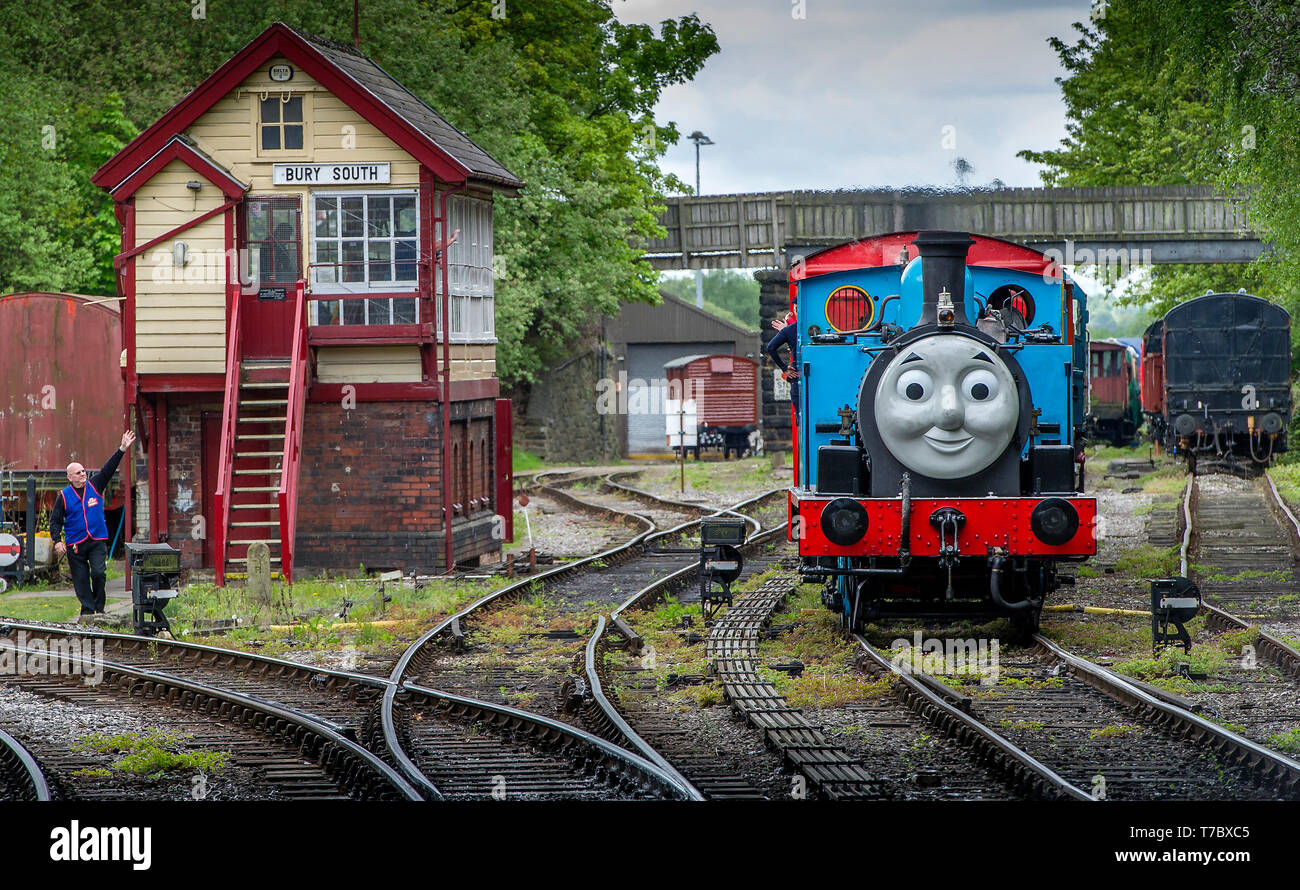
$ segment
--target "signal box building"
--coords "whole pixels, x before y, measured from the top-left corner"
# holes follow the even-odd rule
[[[276,22],[98,170],[93,181],[112,195],[123,236],[115,262],[123,303],[125,401],[135,409],[144,457],[136,468],[135,539],[168,542],[182,549],[186,567],[211,567],[219,580],[244,571],[248,544],[264,540],[283,576],[365,566],[433,572],[498,551],[509,532],[511,414],[494,374],[493,198],[518,192],[520,180],[360,52]]]

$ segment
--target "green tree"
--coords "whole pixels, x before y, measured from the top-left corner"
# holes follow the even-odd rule
[[[10,71],[0,71],[0,81],[7,85],[0,93],[0,165],[0,240],[0,293],[36,290],[73,291],[96,295],[115,295],[116,289],[111,261],[120,248],[118,223],[113,215],[111,198],[88,182],[93,171],[123,146],[136,130],[123,118],[121,100],[112,94],[82,102],[75,101],[65,85],[42,79],[25,79]]]
[[[756,330],[760,324],[760,286],[751,273],[743,270],[706,270],[701,278],[705,309],[735,324]],[[662,277],[660,285],[661,291],[682,300],[694,304],[696,299],[695,276],[678,277]]]
[[[674,124],[655,122],[651,111],[664,87],[691,79],[719,46],[710,27],[691,14],[658,25],[623,25],[612,15],[611,0],[534,0],[502,4],[493,0],[378,0],[361,5],[361,49],[527,183],[518,198],[496,201],[498,372],[506,384],[528,381],[592,332],[594,318],[616,312],[621,301],[657,301],[657,274],[632,244],[661,233],[657,223],[664,193],[684,190],[683,184],[659,171],[658,160],[679,135]],[[191,4],[160,0],[124,5],[111,0],[86,0],[54,30],[38,4],[8,5],[0,15],[0,45],[28,80],[75,84],[85,97],[120,94],[128,118],[138,127],[147,126],[274,20],[351,45],[352,5],[285,0],[272,6],[258,0],[224,0],[206,5],[206,18],[194,19]]]
[[[1217,87],[1205,79],[1204,70],[1189,57],[1170,52],[1169,36],[1152,24],[1153,8],[1143,0],[1109,3],[1102,18],[1072,26],[1079,38],[1072,44],[1055,37],[1049,39],[1068,75],[1058,80],[1067,109],[1067,135],[1058,150],[1022,150],[1017,156],[1045,166],[1040,175],[1045,185],[1067,187],[1204,184],[1217,182],[1224,172],[1227,122]],[[1241,286],[1242,266],[1212,264],[1157,266],[1143,283],[1127,292],[1124,302],[1148,304],[1157,316],[1176,303],[1211,290],[1235,290]]]
[[[1294,136],[1300,121],[1300,25],[1291,0],[1184,0],[1176,5],[1155,0],[1111,0],[1100,19],[1074,25],[1078,41],[1050,40],[1068,74],[1059,80],[1068,111],[1067,135],[1058,150],[1023,150],[1019,156],[1046,166],[1041,178],[1049,185],[1108,185],[1209,183],[1234,193],[1248,193],[1250,223],[1275,249],[1250,265],[1161,266],[1154,269],[1147,286],[1134,289],[1126,301],[1150,303],[1153,313],[1210,290],[1233,291],[1243,287],[1300,313],[1300,155]]]

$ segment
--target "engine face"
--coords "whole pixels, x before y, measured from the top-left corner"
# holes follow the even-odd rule
[[[960,479],[982,471],[996,461],[1015,436],[1020,417],[1020,399],[1013,374],[997,354],[969,337],[953,334],[937,334],[914,341],[895,355],[880,378],[874,398],[874,421],[880,437],[895,458],[914,472],[937,479]]]

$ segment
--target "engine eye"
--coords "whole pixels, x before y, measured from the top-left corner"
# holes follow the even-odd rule
[[[980,402],[989,400],[998,394],[999,388],[997,377],[990,371],[983,369],[977,369],[966,375],[962,385],[962,393],[970,400]]]
[[[897,383],[897,389],[898,395],[911,401],[923,401],[929,398],[934,388],[933,380],[927,372],[917,369],[909,369],[899,376]]]

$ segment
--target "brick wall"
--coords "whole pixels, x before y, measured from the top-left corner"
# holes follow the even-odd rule
[[[328,570],[356,570],[361,563],[368,569],[432,572],[443,571],[444,545],[441,521],[442,497],[441,464],[442,447],[441,406],[435,402],[359,402],[352,411],[330,402],[308,402],[305,414],[301,472],[299,482],[295,570],[307,574]],[[455,561],[468,561],[502,546],[491,534],[494,527],[492,422],[494,403],[489,399],[453,403],[451,418],[455,460],[449,498],[461,506],[453,519]]]
[[[221,412],[221,402],[200,404],[178,404],[170,401],[167,407],[168,478],[167,483],[168,523],[168,543],[182,551],[182,567],[197,568],[203,565],[204,536],[214,531],[198,524],[198,520],[202,517],[206,498],[211,496],[203,491],[201,416],[204,411]]]

